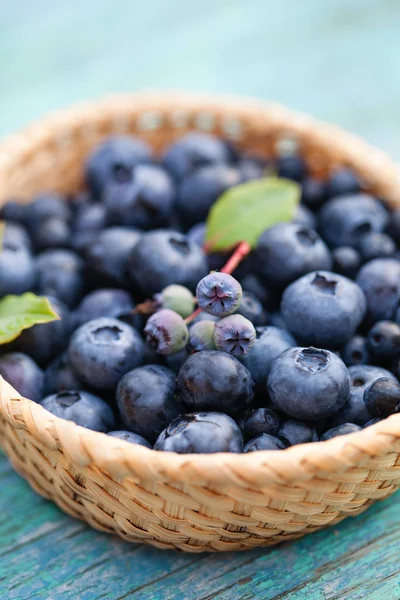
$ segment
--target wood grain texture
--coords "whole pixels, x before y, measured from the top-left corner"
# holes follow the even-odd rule
[[[373,507],[366,513],[325,531],[310,535],[295,543],[289,543],[270,550],[239,553],[195,556],[157,550],[149,547],[129,545],[115,538],[93,531],[61,513],[54,506],[35,495],[24,481],[14,473],[5,458],[0,456],[0,515],[0,597],[9,600],[77,600],[119,600],[133,598],[144,600],[249,600],[254,598],[268,600],[357,600],[363,598],[374,600],[398,600],[400,596],[400,569],[398,559],[398,549],[400,542],[400,514],[398,508],[399,494]]]
[[[263,0],[204,0],[200,2],[177,0],[159,0],[155,2],[96,0],[69,0],[68,4],[45,0],[3,0],[0,13],[0,136],[51,110],[81,99],[116,91],[159,87],[240,93],[275,100],[353,130],[400,159],[400,72],[398,68],[400,12],[396,0],[320,0],[267,2]],[[398,600],[400,596],[400,570],[398,556],[400,529],[399,494],[341,525],[269,551],[253,551],[242,554],[192,556],[129,545],[93,531],[60,513],[55,507],[36,496],[12,470],[4,458],[0,456],[0,599],[90,600],[104,599],[195,600],[285,600]]]

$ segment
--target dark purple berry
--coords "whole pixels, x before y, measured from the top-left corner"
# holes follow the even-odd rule
[[[168,309],[161,309],[149,318],[144,329],[146,341],[151,347],[155,348],[158,353],[165,355],[169,355],[176,354],[185,348],[188,342],[189,336],[187,327],[181,316],[177,313]]]
[[[351,423],[344,423],[328,430],[320,437],[320,441],[325,441],[333,438],[339,436],[351,434],[361,430],[361,427],[355,424]]]
[[[289,419],[284,421],[279,430],[278,435],[279,439],[287,446],[292,446],[294,445],[318,441],[318,437],[314,426],[310,423],[294,419]]]
[[[360,241],[359,248],[363,261],[366,262],[373,259],[378,258],[390,257],[396,250],[396,246],[391,237],[383,233],[373,233],[368,233],[363,236]]]
[[[214,329],[214,341],[218,350],[224,351],[229,353],[236,357],[240,357],[246,354],[250,350],[254,343],[256,338],[256,332],[252,323],[241,315],[236,314],[225,317],[216,323]]]
[[[375,362],[382,364],[388,363],[390,365],[392,360],[400,357],[400,327],[397,323],[390,321],[379,321],[373,325],[368,334],[367,339],[367,346],[369,351]]]
[[[242,430],[245,441],[247,441],[263,433],[276,436],[278,432],[280,424],[280,421],[278,417],[271,409],[265,408],[257,408],[248,413],[245,418]]]
[[[151,449],[152,447],[150,443],[142,436],[132,432],[123,430],[117,430],[108,433],[109,436],[126,441],[127,442],[135,444]]]
[[[326,192],[329,197],[341,196],[342,195],[359,193],[361,187],[359,179],[351,169],[347,167],[339,167],[331,175],[326,185]]]
[[[368,364],[370,361],[370,356],[368,351],[366,338],[360,335],[356,335],[350,340],[344,346],[341,351],[341,356],[344,363],[348,366],[356,365],[361,364]]]
[[[111,430],[115,427],[115,416],[110,406],[102,399],[90,393],[80,390],[67,390],[45,397],[40,403],[44,408],[56,416],[63,419],[71,421],[83,427],[96,431],[105,433]]]
[[[244,449],[244,453],[267,450],[282,450],[286,447],[284,443],[278,438],[272,435],[265,433],[263,433],[252,439],[245,445]]]
[[[365,389],[363,397],[366,405],[372,415],[383,418],[395,413],[399,412],[400,406],[400,385],[397,380],[390,378],[382,377],[373,382]]]
[[[217,410],[231,414],[235,414],[246,408],[253,401],[254,389],[254,383],[248,370],[235,358],[226,352],[210,351],[200,351],[190,356],[183,364],[179,372],[178,383],[181,393],[183,402],[192,410]]]
[[[350,278],[354,278],[356,275],[361,265],[361,257],[359,251],[350,246],[341,246],[334,249],[332,253],[333,261],[333,270],[337,273]]]
[[[268,392],[272,402],[275,407],[291,417],[310,421],[329,416],[340,410],[348,398],[350,387],[350,378],[347,368],[338,356],[330,351],[312,348],[291,348],[283,352],[273,363],[268,378]]]
[[[188,414],[173,420],[165,430],[159,436],[154,446],[154,450],[175,452],[182,454],[202,453],[207,454],[219,452],[230,452],[239,453],[243,452],[243,439],[242,434],[238,426],[232,418],[225,414],[214,412],[201,412]]]
[[[92,194],[96,199],[100,198],[107,183],[111,181],[124,182],[129,181],[132,177],[133,168],[138,164],[150,161],[151,157],[151,150],[145,141],[135,137],[126,135],[108,137],[99,145],[95,149],[88,157],[85,168],[86,182]]]
[[[196,293],[197,301],[201,309],[206,312],[215,316],[221,317],[229,315],[237,310],[240,305],[242,297],[242,288],[238,281],[229,274],[217,272],[214,272],[201,279],[197,286]]]

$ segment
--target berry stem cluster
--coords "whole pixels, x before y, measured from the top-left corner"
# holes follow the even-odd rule
[[[246,242],[244,241],[239,243],[239,244],[231,256],[226,263],[221,269],[220,272],[230,274],[235,270],[243,259],[249,254],[251,250],[251,246]],[[185,319],[185,322],[188,326],[203,310],[199,307],[190,315]]]

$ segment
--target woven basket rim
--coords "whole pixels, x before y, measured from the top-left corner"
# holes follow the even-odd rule
[[[180,455],[175,453],[155,451],[86,429],[54,416],[38,404],[21,396],[0,376],[0,416],[17,428],[23,428],[50,450],[62,450],[69,459],[81,466],[93,465],[115,478],[133,477],[139,480],[229,486],[256,487],[305,481],[321,474],[340,473],[369,460],[395,451],[392,446],[400,439],[400,415],[394,415],[359,432],[321,442],[300,445],[277,451],[262,451],[245,454],[233,454],[229,453]],[[113,95],[96,102],[80,103],[70,109],[58,111],[15,134],[7,137],[0,143],[0,194],[9,167],[15,159],[44,137],[49,129],[64,131],[73,120],[91,117],[97,110],[114,111],[130,103],[138,103],[149,110],[160,106],[183,107],[224,108],[238,114],[254,113],[256,119],[272,114],[287,123],[287,130],[305,135],[315,131],[331,136],[355,168],[364,160],[374,172],[377,179],[390,175],[388,194],[393,203],[400,198],[400,167],[382,152],[370,146],[359,138],[340,129],[271,103],[226,95],[192,94],[177,92],[147,92],[138,94]]]

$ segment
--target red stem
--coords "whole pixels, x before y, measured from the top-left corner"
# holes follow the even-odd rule
[[[235,270],[243,259],[249,254],[251,250],[251,246],[246,242],[241,242],[237,247],[235,251],[221,270],[221,272],[225,273],[230,274]]]
[[[243,259],[249,254],[251,250],[251,246],[246,242],[241,242],[228,260],[224,266],[220,271],[227,274],[231,274],[238,266]],[[189,324],[202,312],[202,308],[197,308],[192,314],[185,319],[185,323]]]

